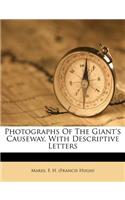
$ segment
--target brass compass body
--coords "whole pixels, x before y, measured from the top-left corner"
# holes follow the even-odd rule
[[[107,107],[111,100],[113,96],[115,87],[115,80],[114,76],[113,69],[112,59],[106,47],[102,48],[101,51],[88,47],[81,47],[74,49],[67,53],[59,62],[55,72],[54,81],[54,89],[57,97],[59,101],[65,109],[73,114],[80,116],[93,116],[103,111]]]

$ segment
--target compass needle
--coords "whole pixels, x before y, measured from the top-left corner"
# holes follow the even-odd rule
[[[87,90],[83,88],[82,92],[83,90],[83,110],[85,107],[85,105],[86,93]]]

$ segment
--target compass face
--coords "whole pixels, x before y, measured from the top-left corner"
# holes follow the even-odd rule
[[[91,52],[83,51],[75,51],[77,52],[70,53],[64,57],[62,59],[59,63],[56,70],[54,78],[54,87],[57,98],[65,109],[74,114],[80,116],[92,116],[97,114],[104,110],[107,106],[112,98],[114,90],[114,82],[113,75],[107,63],[101,58],[97,55]]]

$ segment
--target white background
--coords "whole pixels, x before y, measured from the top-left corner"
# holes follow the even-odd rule
[[[56,18],[85,19],[92,19],[96,18],[103,19],[121,19],[125,18],[125,9],[124,0],[107,0],[103,1],[97,0],[75,0],[77,1],[69,0],[62,0],[64,1],[56,0],[44,0],[46,1],[38,0],[33,1],[31,0],[20,0],[22,1],[14,0],[2,0],[0,8],[0,14],[1,18],[16,18],[14,19],[21,18],[40,18],[44,19],[49,18]],[[27,183],[21,182],[23,183],[0,183],[0,199],[3,200],[13,199],[14,200],[35,200],[33,199],[42,200],[74,200],[78,199],[79,200],[85,200],[83,199],[90,200],[119,200],[117,199],[124,200],[125,198],[125,183],[99,183],[101,182],[95,183]]]
[[[1,200],[53,200],[124,200],[125,198],[124,189],[125,191],[125,184],[123,183],[118,183],[110,182],[112,183],[102,182],[104,183],[96,182],[91,183],[89,182],[84,183],[76,182],[77,183],[71,182],[63,182],[53,183],[55,182],[43,183],[30,183],[23,182],[21,183],[4,183],[0,184],[0,192]]]
[[[125,11],[124,0],[102,0],[104,1],[98,0],[44,0],[46,1],[40,0],[20,0],[22,1],[14,0],[1,0],[2,4],[2,6],[0,6],[0,12],[1,18],[16,18],[14,19],[20,18],[24,19],[28,18],[33,19],[51,19],[49,18],[58,19],[88,19],[124,19],[125,17]]]

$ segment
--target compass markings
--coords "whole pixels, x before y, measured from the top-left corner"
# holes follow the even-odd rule
[[[69,81],[70,86],[72,86],[72,81]]]
[[[94,64],[91,70],[92,73],[96,68],[96,66]]]
[[[82,79],[79,75],[75,73],[74,75],[75,75],[81,79]]]
[[[91,69],[88,70],[89,74],[89,77],[94,70],[95,72],[96,67],[94,64]]]
[[[99,92],[100,92],[100,90],[96,88],[96,91]]]
[[[100,92],[100,90],[96,88],[95,88],[91,85],[89,85],[91,88],[98,92]]]
[[[75,71],[76,70],[72,69],[71,68],[70,73],[74,73]]]
[[[87,98],[91,97],[87,94],[86,97]]]
[[[97,78],[88,80],[91,81],[100,81],[102,79],[99,77]]]
[[[72,84],[77,83],[81,84],[80,83],[82,82],[76,81],[72,82],[74,81],[69,81],[70,86],[72,86]]]
[[[76,97],[82,88],[81,86],[76,92],[75,95],[76,93]]]

